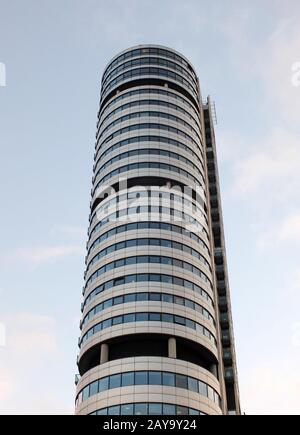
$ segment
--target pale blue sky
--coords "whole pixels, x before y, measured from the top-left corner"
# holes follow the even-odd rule
[[[0,87],[0,193],[1,197],[0,232],[0,343],[4,324],[6,331],[6,344],[0,347],[0,413],[72,413],[73,409],[81,295],[92,171],[92,163],[101,74],[106,63],[120,50],[141,43],[155,43],[169,46],[180,51],[192,61],[199,74],[203,97],[209,93],[216,102],[218,117],[217,135],[227,247],[235,328],[242,406],[246,413],[300,413],[300,295],[299,249],[300,245],[300,148],[300,75],[293,77],[292,66],[300,61],[300,3],[296,0],[233,0],[208,2],[201,0],[122,0],[63,0],[0,0],[0,61],[6,65],[7,87]]]

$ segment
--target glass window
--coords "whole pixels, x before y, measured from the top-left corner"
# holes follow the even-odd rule
[[[135,302],[136,298],[136,295],[135,294],[131,294],[129,295],[125,295],[124,298],[124,302],[127,303],[131,302]]]
[[[116,279],[113,281],[114,286],[116,286],[121,285],[125,283],[124,278],[125,277],[121,277]]]
[[[135,322],[135,314],[127,314],[123,316],[123,321],[124,323],[128,323]]]
[[[149,263],[160,263],[160,257],[158,256],[149,256]]]
[[[214,391],[209,385],[208,387],[208,398],[213,401],[214,401]]]
[[[89,386],[88,386],[84,388],[83,391],[82,398],[83,396],[83,401],[87,400],[89,397]]]
[[[111,319],[107,319],[103,321],[102,324],[102,329],[109,328],[111,326],[112,322],[112,321]]]
[[[189,415],[199,415],[200,413],[198,410],[190,408],[189,411]]]
[[[115,325],[122,324],[123,322],[123,318],[122,316],[118,316],[114,318],[113,319],[113,325]]]
[[[100,322],[99,324],[95,325],[94,330],[93,328],[94,334],[96,334],[96,333],[101,331],[101,328],[102,326]]]
[[[120,297],[115,297],[113,300],[113,304],[115,305],[122,304],[123,302],[123,296],[118,296]]]
[[[119,259],[121,260],[117,260],[115,263],[115,266],[113,267],[117,268],[121,267],[125,265],[125,260],[123,259]],[[124,279],[122,283],[123,285],[124,283]]]
[[[98,381],[96,381],[91,384],[90,385],[90,396],[94,395],[98,393]]]
[[[135,372],[135,385],[147,385],[148,383],[148,372],[146,371]]]
[[[129,386],[134,385],[134,372],[129,372],[127,373],[123,373],[122,376],[122,386]]]
[[[120,407],[119,405],[117,406],[109,407],[108,410],[108,415],[120,415]]]
[[[138,403],[134,405],[134,415],[148,415],[148,404],[146,403]]]
[[[147,301],[148,299],[148,293],[138,293],[136,299],[137,297],[137,301]]]
[[[105,309],[112,306],[112,300],[111,299],[106,301],[103,303],[103,309]]]
[[[162,301],[165,302],[172,303],[173,301],[173,296],[169,294],[162,294]]]
[[[163,374],[162,381],[163,385],[168,386],[175,386],[175,375],[172,373],[163,372]]]
[[[139,321],[148,321],[148,313],[136,313],[136,319],[137,323]]]
[[[195,305],[195,303],[193,301],[186,299],[185,302],[186,307],[194,309]]]
[[[136,282],[137,280],[137,279],[136,275],[130,275],[126,277],[125,278],[125,284],[132,283],[132,282]]]
[[[160,261],[162,264],[171,265],[172,265],[172,259],[168,257],[160,257]]]
[[[125,405],[121,405],[121,415],[132,415],[134,414],[133,409],[133,404],[127,404]]]
[[[149,371],[149,385],[162,385],[162,373],[158,371]]]
[[[192,328],[190,329],[195,329],[195,322],[189,319],[186,319],[185,323],[187,327]]]
[[[175,316],[175,323],[182,325],[185,325],[185,319],[183,317],[179,316]]]
[[[172,277],[168,275],[161,275],[161,280],[162,282],[172,284]]]
[[[188,385],[188,383],[187,376],[176,374],[176,387],[181,388],[187,389]]]
[[[198,392],[198,381],[194,378],[189,377],[188,380],[188,389],[195,392]]]
[[[174,299],[174,303],[178,304],[179,305],[184,305],[184,299],[181,297],[175,296]]]
[[[99,380],[99,392],[106,391],[108,389],[109,377],[106,377]]]
[[[200,381],[198,382],[199,388],[199,393],[204,396],[206,397],[208,396],[207,385],[204,383]]]
[[[149,406],[149,415],[162,415],[162,404],[160,403],[150,403]]]
[[[147,274],[139,274],[137,277],[137,282],[147,282],[149,279],[149,275]]]
[[[163,415],[176,415],[176,410],[175,405],[163,404]]]
[[[152,321],[160,321],[161,319],[161,314],[159,313],[150,313],[149,316],[149,320]]]
[[[126,259],[126,265],[131,265],[136,264],[137,260],[136,257],[129,257],[127,258]]]
[[[150,293],[149,295],[149,299],[152,301],[160,301],[161,299],[161,294],[159,293]]]
[[[101,409],[97,411],[97,415],[107,415],[108,411],[108,409],[106,408],[102,408],[104,409]]]
[[[174,277],[174,279],[173,283],[176,285],[182,286],[183,284],[183,280],[179,278]]]
[[[150,274],[150,281],[155,282],[160,282],[160,275],[158,274]]]
[[[188,415],[189,413],[189,409],[186,407],[181,406],[177,406],[176,413],[178,415]]]
[[[118,374],[110,376],[109,389],[118,388],[121,386],[121,374]]]
[[[173,323],[173,315],[169,314],[162,314],[162,321],[165,322],[169,323]]]

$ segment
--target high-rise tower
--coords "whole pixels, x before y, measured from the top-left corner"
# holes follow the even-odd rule
[[[240,414],[238,385],[219,187],[212,109],[209,99],[203,105],[196,73],[189,60],[172,49],[153,45],[144,45],[125,50],[111,60],[103,73],[100,105],[98,117],[94,169],[82,310],[81,333],[79,343],[76,414],[132,415],[137,414],[210,414]]]

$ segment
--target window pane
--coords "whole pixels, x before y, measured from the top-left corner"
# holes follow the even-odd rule
[[[178,415],[187,415],[189,414],[188,409],[187,407],[177,406],[176,413]]]
[[[161,299],[161,294],[159,293],[150,293],[150,295],[149,296],[151,301],[160,301]]]
[[[89,395],[89,386],[88,386],[84,388],[83,391],[83,401],[88,399]]]
[[[136,319],[137,323],[139,321],[148,321],[148,313],[137,313],[136,315]]]
[[[135,321],[135,314],[128,314],[123,316],[124,320],[123,319],[124,323],[130,323]]]
[[[188,389],[195,392],[198,392],[198,381],[196,379],[189,377],[188,380]]]
[[[174,298],[174,302],[179,305],[184,305],[184,299],[181,297],[175,296]]]
[[[109,408],[108,409],[108,415],[120,415],[120,406],[114,406]]]
[[[165,322],[169,323],[173,323],[173,315],[169,314],[162,314],[162,321]]]
[[[176,410],[175,405],[173,405],[163,404],[163,415],[176,415]]]
[[[141,404],[135,404],[134,407],[134,415],[148,415],[148,404],[144,403],[139,403]]]
[[[149,320],[152,321],[160,321],[161,317],[161,314],[159,313],[150,313],[149,316]]]
[[[124,298],[124,302],[127,303],[131,302],[135,302],[136,298],[136,295],[135,294],[131,294],[129,295],[125,295]]]
[[[204,396],[206,397],[208,396],[207,385],[204,383],[200,381],[199,382],[199,393]]]
[[[163,385],[168,386],[175,386],[175,375],[171,373],[168,373],[164,372],[163,375]]]
[[[172,303],[173,301],[173,296],[168,294],[162,294],[162,301],[165,302]]]
[[[198,410],[194,409],[189,409],[189,415],[199,415],[200,413]]]
[[[183,375],[180,375],[176,374],[176,387],[183,388],[187,389],[188,386],[187,377]]]
[[[112,300],[111,299],[106,301],[103,303],[103,309],[105,309],[111,306],[112,306]]]
[[[122,376],[122,386],[127,386],[134,385],[134,372],[130,372],[128,373],[123,373]]]
[[[113,319],[113,325],[117,325],[123,323],[123,318],[122,316],[118,316],[114,318]]]
[[[147,301],[148,299],[148,293],[138,293],[137,296],[137,301]]]
[[[149,279],[148,274],[141,274],[137,276],[137,282],[147,282]]]
[[[97,411],[97,415],[107,415],[108,409],[106,408],[102,408],[104,409],[101,409]]]
[[[175,323],[182,325],[185,325],[185,319],[179,316],[175,316]]]
[[[162,373],[157,371],[150,371],[149,374],[149,385],[162,385]]]
[[[90,385],[90,396],[94,395],[98,393],[98,381],[96,381],[91,384]]]
[[[149,406],[149,415],[162,415],[162,404],[160,403],[150,403]]]
[[[118,375],[114,375],[110,376],[110,380],[109,387],[110,389],[117,388],[121,386],[121,374],[116,374]]]
[[[108,389],[108,385],[109,379],[110,378],[106,377],[100,380],[99,381],[99,392],[100,392],[104,391]]]
[[[125,405],[121,405],[121,415],[133,415],[133,404],[127,404]]]
[[[214,391],[209,385],[208,387],[208,398],[213,401],[214,401]]]
[[[135,372],[135,385],[147,385],[148,383],[148,372],[145,371]]]
[[[113,301],[114,305],[122,304],[123,302],[123,296],[118,296],[120,297],[115,297]]]

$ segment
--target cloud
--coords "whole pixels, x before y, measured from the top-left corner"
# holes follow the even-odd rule
[[[300,46],[299,23],[298,18],[295,17],[281,20],[277,28],[272,34],[263,48],[262,54],[264,61],[263,75],[269,91],[269,96],[279,104],[277,109],[280,113],[283,120],[289,123],[298,123],[300,110],[300,87],[296,87],[293,82],[294,72],[292,69],[294,64],[300,62]]]
[[[249,143],[246,148],[250,151],[248,156],[240,159],[234,162],[233,177],[233,193],[246,199],[248,195],[257,193],[274,197],[279,200],[283,200],[290,199],[300,187],[300,175],[299,171],[300,163],[300,156],[299,137],[296,135],[284,129],[274,129],[257,143],[252,145],[253,152]]]
[[[300,415],[300,385],[299,366],[291,360],[283,360],[279,366],[277,360],[271,360],[267,361],[262,361],[244,371],[241,376],[242,406],[248,415]]]
[[[59,367],[62,367],[65,356],[59,348],[58,335],[58,330],[55,319],[49,316],[38,315],[26,312],[8,316],[2,319],[7,326],[7,341],[6,346],[0,349],[0,413],[19,414],[41,414],[45,413],[66,414],[72,413],[72,404],[70,400],[70,408],[66,406],[65,394],[55,394],[55,390],[59,388]],[[57,386],[54,382],[54,373],[57,380]],[[24,391],[26,391],[26,399],[24,399]]]
[[[284,244],[292,246],[296,246],[300,244],[300,211],[290,215],[283,218],[281,222],[275,224],[270,228],[258,235],[258,246],[261,248],[270,248],[278,247]]]
[[[57,226],[52,229],[51,233],[55,235],[63,235],[67,237],[72,238],[79,239],[79,241],[84,240],[86,239],[87,235],[87,229],[84,227],[72,225],[68,225],[70,226]]]
[[[44,246],[30,247],[18,248],[12,252],[7,254],[6,255],[2,254],[2,260],[20,261],[31,266],[35,267],[43,265],[49,263],[54,263],[68,257],[75,255],[84,255],[84,246],[72,245],[59,245],[55,246]]]

